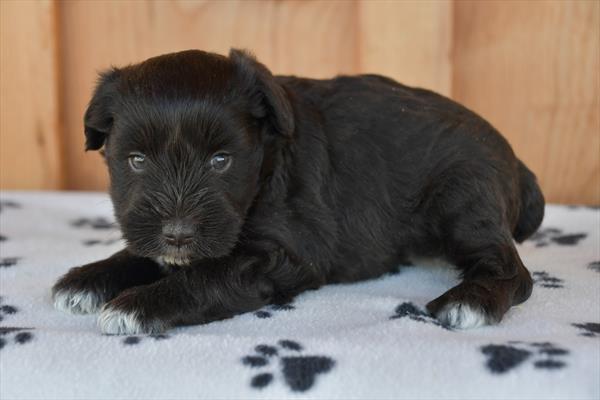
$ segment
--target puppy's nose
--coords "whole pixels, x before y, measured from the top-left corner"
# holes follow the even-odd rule
[[[165,241],[170,245],[180,247],[184,245],[189,244],[193,239],[194,229],[192,225],[183,221],[170,221],[164,225],[162,231]]]

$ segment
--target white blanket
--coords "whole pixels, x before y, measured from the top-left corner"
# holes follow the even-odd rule
[[[273,307],[201,326],[174,329],[161,336],[105,336],[97,329],[95,316],[74,316],[54,310],[49,291],[55,280],[71,267],[102,259],[121,249],[120,233],[113,223],[110,201],[105,194],[77,193],[32,193],[2,192],[0,218],[0,399],[48,399],[127,398],[152,399],[290,398],[349,399],[455,398],[488,399],[600,399],[600,211],[587,207],[548,206],[542,230],[518,248],[523,260],[537,281],[529,301],[509,311],[500,325],[465,331],[447,330],[423,312],[425,304],[457,283],[455,271],[438,266],[406,266],[397,274],[357,284],[333,285],[303,294],[287,307]]]

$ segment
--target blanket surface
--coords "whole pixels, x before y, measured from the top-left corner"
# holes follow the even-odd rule
[[[109,336],[100,334],[94,315],[78,316],[62,313],[52,308],[50,286],[71,267],[106,258],[124,246],[112,215],[112,208],[107,195],[90,193],[37,193],[0,192],[0,399],[90,399],[94,398],[193,399],[247,398],[336,399],[400,399],[404,398],[493,399],[600,399],[600,210],[586,206],[549,206],[540,232],[518,247],[521,256],[536,281],[533,294],[527,302],[510,310],[500,325],[462,331],[448,330],[424,312],[425,304],[459,282],[455,271],[443,265],[400,266],[398,273],[356,284],[332,285],[300,295],[290,305],[271,306],[226,320],[199,326],[180,328],[155,336]]]

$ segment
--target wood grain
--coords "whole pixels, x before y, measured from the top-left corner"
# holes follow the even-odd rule
[[[455,3],[453,67],[453,97],[478,112],[498,128],[509,140],[518,156],[537,174],[546,197],[550,202],[600,204],[600,1],[520,1],[516,2],[494,1],[460,1]]]
[[[57,80],[58,76],[57,63],[55,4],[50,1],[0,1],[0,187],[16,189],[57,189],[62,187],[63,182],[60,153]]]
[[[449,96],[451,92],[451,77],[452,11],[452,1],[416,1],[372,0],[357,2],[358,27],[359,33],[358,66],[359,72],[369,72],[387,75],[407,85],[424,87]]]
[[[65,77],[63,85],[67,145],[66,154],[69,187],[81,189],[102,189],[106,187],[107,176],[99,156],[83,153],[83,136],[82,117],[98,71],[111,66],[133,63],[158,54],[193,48],[197,48],[226,54],[231,47],[249,48],[276,73],[326,77],[341,73],[355,73],[353,26],[355,17],[353,3],[328,1],[242,1],[195,2],[183,1],[155,2],[130,1],[108,2],[60,2],[62,57],[63,73]]]

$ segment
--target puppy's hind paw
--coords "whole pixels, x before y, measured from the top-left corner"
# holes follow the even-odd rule
[[[452,303],[445,306],[436,314],[436,318],[446,327],[458,329],[471,329],[490,324],[489,318],[482,309],[473,307],[467,304],[463,304],[458,302],[456,303]]]
[[[54,306],[58,310],[74,314],[88,314],[97,312],[103,304],[103,299],[95,293],[91,291],[66,289],[54,289],[52,295]]]

